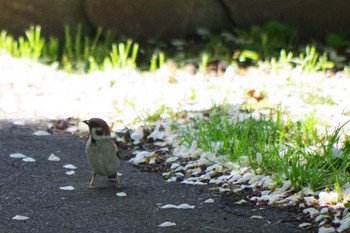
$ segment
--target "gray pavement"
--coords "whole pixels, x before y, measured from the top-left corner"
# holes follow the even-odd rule
[[[50,136],[33,136],[32,133],[41,126],[36,124],[20,126],[14,126],[11,122],[1,121],[0,129],[0,232],[6,233],[43,232],[102,232],[140,233],[155,232],[283,232],[302,232],[297,226],[305,221],[303,215],[294,210],[284,210],[263,206],[256,206],[251,203],[239,205],[234,202],[246,198],[244,194],[228,195],[209,190],[210,186],[192,186],[179,183],[166,183],[159,173],[144,172],[122,160],[122,190],[115,190],[114,184],[103,178],[97,180],[97,189],[91,190],[87,187],[90,180],[90,172],[84,152],[86,139],[56,131]],[[195,205],[195,209],[161,209],[160,205],[173,204],[178,205],[184,203]],[[30,163],[24,162],[20,159],[10,158],[10,153],[21,153],[34,158],[36,162]],[[66,164],[72,164],[77,167],[75,175],[69,176],[64,173],[68,170],[62,167]],[[62,159],[57,162],[47,161],[51,152]],[[11,220],[16,215],[23,215],[31,218],[25,221]],[[162,228],[157,225],[167,221],[174,222],[175,226]],[[130,157],[130,148],[124,148],[121,152],[124,158]],[[60,190],[60,187],[72,185],[75,189],[71,191]],[[124,197],[116,196],[116,192],[124,192],[128,195]],[[203,203],[210,198],[214,199],[214,204]],[[314,232],[310,229],[304,232]],[[251,216],[262,216],[257,218]]]

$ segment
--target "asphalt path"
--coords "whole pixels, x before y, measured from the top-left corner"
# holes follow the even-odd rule
[[[127,163],[127,159],[130,155],[130,148],[124,148],[121,152],[123,158],[122,163],[121,190],[116,190],[113,183],[102,177],[97,178],[97,189],[89,189],[90,171],[84,151],[87,138],[82,138],[62,132],[55,132],[49,136],[36,136],[32,135],[34,131],[40,128],[40,124],[29,124],[21,126],[14,125],[10,122],[2,121],[0,127],[0,233],[77,232],[119,232],[123,233],[172,232],[274,232],[302,232],[298,225],[305,221],[302,214],[294,210],[283,210],[266,206],[257,206],[252,203],[240,204],[234,203],[245,198],[244,194],[222,194],[216,191],[209,190],[210,186],[195,186],[182,184],[178,182],[166,183],[160,173],[145,172]],[[17,158],[10,158],[11,153],[20,153],[35,158],[36,162],[25,162]],[[179,205],[185,203],[195,207],[192,209],[163,209],[159,207],[169,204]],[[65,175],[66,169],[62,167],[66,164],[71,164],[77,167],[75,175]],[[60,158],[58,162],[48,161],[48,156],[53,153]],[[21,221],[11,219],[17,215],[28,216],[28,220]],[[177,225],[164,228],[157,226],[168,221]],[[64,186],[73,186],[74,190],[60,190]],[[128,196],[122,197],[116,196],[116,192],[124,192]],[[210,198],[214,199],[214,203],[204,203]],[[313,232],[309,229],[303,232]]]

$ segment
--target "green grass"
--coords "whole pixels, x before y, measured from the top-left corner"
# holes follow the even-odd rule
[[[312,42],[312,44],[304,44],[299,41],[297,31],[290,26],[276,22],[271,22],[261,26],[254,26],[247,30],[237,29],[213,35],[209,33],[203,34],[200,39],[190,39],[180,45],[161,42],[140,45],[132,40],[116,40],[111,32],[104,32],[102,28],[97,28],[94,37],[89,37],[83,34],[82,26],[78,25],[73,32],[68,26],[64,27],[65,35],[64,40],[59,42],[57,38],[44,38],[41,34],[41,26],[31,26],[22,36],[15,38],[3,30],[0,34],[0,50],[5,51],[16,57],[25,57],[48,64],[54,64],[60,68],[69,72],[90,72],[115,68],[145,69],[154,72],[165,64],[167,59],[173,59],[181,69],[188,64],[194,64],[198,66],[200,72],[206,73],[208,64],[219,63],[228,65],[237,64],[242,67],[259,65],[260,60],[270,63],[272,69],[277,71],[286,68],[300,67],[304,72],[323,71],[334,68],[348,70],[349,63],[346,59],[342,61],[331,61],[328,52],[331,51],[341,57],[345,53],[340,51],[346,51],[350,44],[344,37],[333,33],[327,35],[323,44]]]
[[[230,118],[221,114],[212,116],[204,120],[196,120],[193,125],[183,130],[182,135],[184,144],[190,145],[195,141],[199,147],[205,151],[213,152],[218,156],[226,156],[230,161],[239,163],[243,166],[249,166],[259,173],[271,175],[277,179],[284,179],[290,181],[294,189],[299,190],[309,185],[313,190],[320,190],[326,188],[333,188],[335,184],[342,185],[350,181],[349,171],[350,167],[350,163],[348,159],[350,155],[350,150],[349,141],[341,142],[340,137],[343,125],[333,130],[327,130],[319,132],[317,126],[317,119],[312,115],[307,118],[303,121],[294,122],[290,120],[286,121],[282,121],[282,114],[279,110],[273,120],[262,117],[258,119],[251,117],[241,121],[235,118]]]
[[[21,36],[17,39],[9,35],[4,30],[0,32],[0,51],[3,50],[16,57],[24,57],[43,62],[47,64],[58,64],[59,68],[69,72],[92,72],[98,70],[104,70],[110,68],[127,68],[134,69],[137,67],[136,62],[139,50],[139,45],[131,40],[115,42],[114,38],[110,32],[106,32],[102,39],[103,28],[98,28],[94,37],[92,38],[83,35],[81,26],[78,25],[74,34],[68,26],[65,27],[65,35],[63,43],[63,48],[61,48],[58,39],[50,37],[48,40],[41,36],[41,26],[31,26],[25,33],[25,37]]]

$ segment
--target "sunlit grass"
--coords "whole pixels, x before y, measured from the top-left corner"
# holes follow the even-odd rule
[[[187,64],[195,64],[201,73],[206,73],[208,64],[215,63],[230,65],[237,64],[244,67],[249,66],[256,66],[263,62],[269,63],[272,70],[290,69],[298,66],[305,72],[320,71],[324,72],[335,67],[343,67],[345,71],[349,70],[347,61],[337,54],[338,50],[343,49],[350,43],[338,35],[332,34],[325,39],[328,45],[310,44],[301,44],[298,40],[296,30],[286,25],[276,22],[271,22],[262,26],[255,26],[247,30],[236,29],[218,35],[204,34],[199,42],[202,46],[196,45],[197,41],[177,43],[173,43],[164,47],[164,43],[149,48],[145,43],[141,49],[139,44],[130,39],[117,42],[111,32],[104,32],[102,28],[98,27],[93,37],[84,35],[81,25],[77,26],[73,32],[68,26],[64,27],[65,35],[64,40],[60,42],[56,37],[44,38],[41,34],[41,26],[31,26],[22,36],[15,38],[3,30],[0,34],[0,49],[5,51],[16,57],[24,57],[49,64],[53,64],[58,67],[69,72],[90,72],[114,68],[145,69],[153,72],[160,68],[170,59],[174,60],[181,69]],[[342,62],[330,60],[329,51],[336,55],[335,59],[342,60]],[[143,58],[138,59],[141,51]],[[172,54],[168,54],[168,50],[172,50]]]
[[[223,115],[215,115],[205,119],[197,120],[182,132],[183,139],[183,143],[190,145],[195,141],[202,150],[215,153],[218,156],[226,156],[230,161],[239,163],[243,166],[248,166],[254,169],[256,173],[263,174],[273,175],[277,181],[289,180],[294,188],[298,191],[304,187],[309,186],[316,191],[325,188],[333,188],[336,183],[341,186],[350,181],[349,171],[350,167],[350,162],[348,159],[350,152],[349,141],[342,142],[340,139],[341,131],[344,124],[333,130],[328,129],[320,131],[317,126],[317,121],[312,114],[303,121],[282,120],[282,116],[279,110],[273,119],[264,117],[255,118],[250,116],[243,120],[240,120]]]

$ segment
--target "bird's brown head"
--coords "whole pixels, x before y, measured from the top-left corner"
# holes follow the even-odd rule
[[[108,125],[103,119],[97,118],[91,118],[91,119],[83,121],[84,123],[88,125],[91,137],[95,139],[96,139],[96,137],[110,136],[110,130]]]

